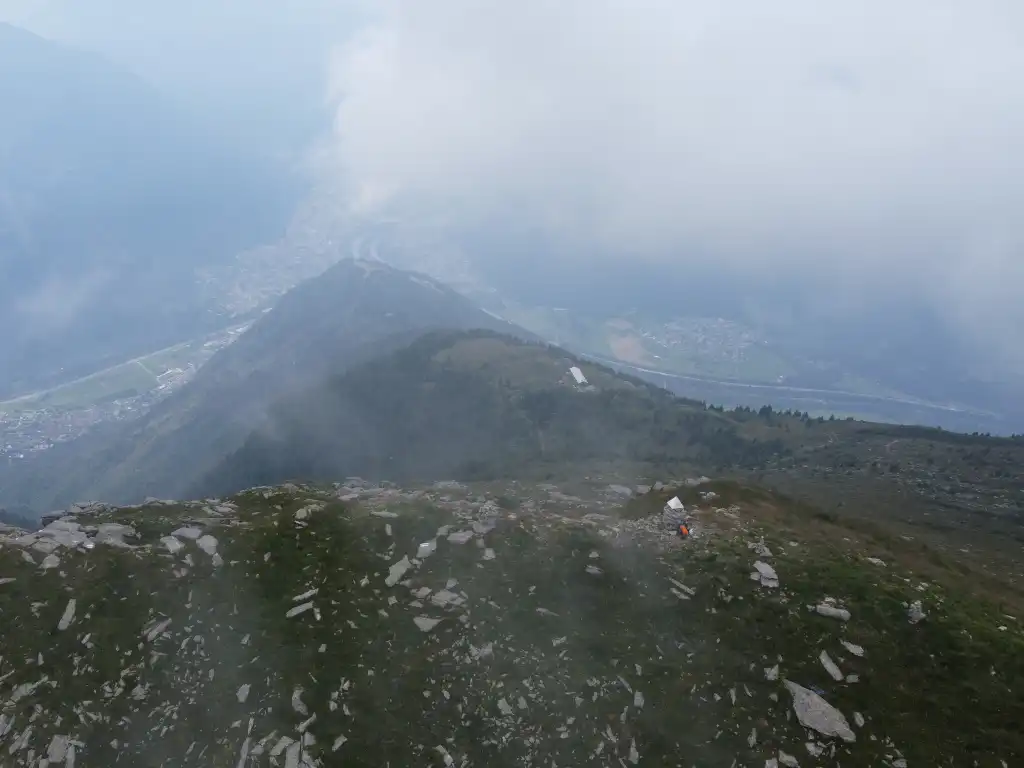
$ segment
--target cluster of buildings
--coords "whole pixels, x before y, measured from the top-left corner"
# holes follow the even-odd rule
[[[95,404],[80,408],[48,407],[9,413],[0,412],[0,461],[20,460],[64,442],[77,438],[100,423],[133,418],[158,399],[157,393],[147,393],[142,395]]]
[[[197,349],[192,360],[181,362],[157,374],[154,388],[136,395],[110,399],[102,399],[76,406],[41,406],[34,408],[21,408],[6,412],[0,409],[0,461],[17,461],[78,437],[100,424],[137,418],[152,406],[189,382],[198,370],[215,352],[231,343],[248,328],[250,323],[231,328],[212,337]]]
[[[752,330],[736,322],[721,318],[679,318],[665,324],[656,330],[642,330],[640,336],[668,350],[707,357],[707,358],[740,362],[747,358],[751,348],[763,342]]]

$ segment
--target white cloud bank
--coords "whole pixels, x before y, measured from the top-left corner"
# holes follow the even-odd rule
[[[819,0],[515,0],[382,0],[370,25],[337,51],[332,68],[336,111],[334,169],[362,206],[392,202],[447,208],[466,216],[499,211],[506,217],[532,218],[559,233],[627,259],[714,259],[728,267],[819,270],[870,284],[883,279],[913,290],[927,286],[929,297],[960,298],[956,310],[969,325],[1024,317],[1024,215],[1024,8],[1017,0],[840,0],[824,3]]]

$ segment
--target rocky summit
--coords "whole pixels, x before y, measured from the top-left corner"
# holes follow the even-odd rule
[[[1012,685],[1023,674],[1024,639],[1018,619],[959,590],[955,574],[900,537],[881,538],[776,495],[720,479],[648,479],[639,487],[594,474],[563,484],[442,482],[413,488],[351,480],[335,485],[262,487],[228,498],[184,503],[152,500],[134,509],[82,504],[48,518],[42,530],[0,532],[0,763],[4,766],[548,766],[825,766],[1021,765],[1024,695]],[[680,518],[688,521],[689,537],[678,535]]]

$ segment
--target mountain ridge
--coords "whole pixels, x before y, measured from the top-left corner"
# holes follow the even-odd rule
[[[152,496],[179,497],[222,456],[230,453],[250,431],[262,424],[269,406],[287,393],[410,342],[416,335],[437,328],[484,328],[516,333],[527,339],[533,336],[483,312],[459,294],[423,275],[396,270],[378,262],[343,260],[320,276],[297,286],[235,342],[215,355],[186,387],[166,398],[138,420],[125,424],[116,424],[55,447],[21,466],[0,469],[8,503],[24,504],[42,511],[88,497],[121,502]]]
[[[736,450],[765,456],[774,448],[770,443],[757,447],[729,431],[735,424],[702,404],[683,400],[639,379],[631,379],[582,360],[551,344],[525,342],[490,331],[436,331],[277,403],[264,428],[254,429],[241,449],[209,472],[204,482],[191,489],[190,495],[224,494],[252,485],[276,484],[287,480],[310,481],[350,475],[418,482],[437,476],[465,479],[496,478],[527,474],[562,464],[596,460],[668,464],[707,457],[707,445],[695,445],[689,427],[698,422],[719,424],[719,441]],[[589,384],[577,387],[568,369],[580,365]]]
[[[886,766],[1020,763],[1024,634],[1019,542],[1024,541],[1024,441],[811,417],[802,412],[709,406],[590,362],[504,323],[428,277],[352,260],[293,290],[177,393],[128,428],[51,454],[57,461],[36,465],[42,492],[79,496],[77,488],[196,499],[125,506],[83,502],[47,515],[34,533],[0,527],[0,745],[12,766],[203,765],[463,765],[667,765],[700,759],[719,764]]]

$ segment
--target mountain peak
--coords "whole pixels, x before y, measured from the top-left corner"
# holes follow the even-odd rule
[[[441,476],[461,479],[504,478],[544,473],[556,467],[590,459],[607,461],[626,460],[683,461],[697,457],[695,450],[683,437],[706,423],[736,429],[700,404],[676,399],[666,391],[574,357],[562,349],[541,343],[528,342],[490,330],[439,330],[422,335],[388,354],[381,354],[278,402],[241,448],[207,474],[203,482],[190,489],[190,495],[233,492],[252,485],[274,484],[290,480],[322,480],[349,475],[409,481]],[[579,385],[570,370],[580,368],[588,384]]]
[[[264,427],[273,405],[283,398],[298,395],[330,376],[340,375],[372,358],[402,348],[429,331],[483,329],[533,338],[530,334],[477,308],[469,300],[425,275],[404,271],[376,261],[345,260],[293,289],[234,343],[214,356],[182,391],[176,392],[140,419],[52,449],[21,468],[6,468],[14,475],[5,484],[5,501],[44,510],[86,497],[126,503],[149,496],[180,497],[221,460],[239,448],[248,434]]]

